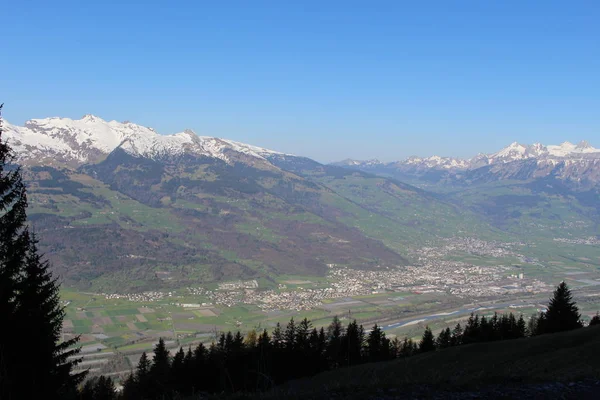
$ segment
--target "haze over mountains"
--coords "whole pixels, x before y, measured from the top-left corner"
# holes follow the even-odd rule
[[[552,240],[566,237],[570,240],[598,235],[600,220],[600,151],[585,143],[554,146],[512,144],[497,153],[465,160],[439,157],[414,158],[392,163],[347,161],[327,166],[310,159],[224,139],[200,136],[189,130],[171,135],[159,135],[155,130],[127,122],[106,121],[89,114],[80,119],[53,118],[29,120],[22,128],[4,122],[4,134],[23,165],[30,192],[30,214],[37,229],[44,231],[42,247],[65,280],[76,286],[98,290],[140,290],[156,287],[244,278],[269,279],[278,274],[325,275],[329,264],[369,269],[401,266],[418,262],[419,249],[456,236],[508,240],[536,237]]]
[[[371,172],[389,174],[398,178],[410,179],[419,178],[429,181],[452,180],[457,183],[462,181],[472,183],[472,181],[538,178],[552,176],[574,186],[587,188],[596,186],[600,181],[600,149],[593,148],[586,140],[576,144],[564,142],[559,145],[544,145],[540,143],[526,145],[515,142],[495,153],[489,154],[479,154],[469,159],[434,156],[424,158],[418,157],[410,157],[404,160],[385,163],[375,160],[362,161],[349,159],[334,163],[332,165],[359,169]]]
[[[161,135],[152,129],[129,122],[105,121],[93,115],[87,115],[79,120],[60,118],[32,119],[20,127],[5,123],[5,128],[14,148],[20,155],[22,162],[31,164],[50,165],[58,163],[75,166],[97,162],[119,147],[132,156],[154,159],[165,159],[187,155],[212,157],[228,162],[258,162],[281,157],[283,153],[225,139],[197,135],[190,130],[170,135]],[[422,176],[432,180],[432,174],[440,179],[479,180],[537,178],[547,176],[553,176],[583,187],[595,186],[600,178],[600,151],[584,140],[577,144],[566,142],[559,145],[544,145],[540,143],[526,145],[515,142],[493,154],[479,154],[470,159],[436,156],[424,157],[410,157],[404,160],[385,163],[375,160],[361,161],[348,159],[331,165],[361,169],[370,172],[387,172],[399,178]],[[474,175],[472,171],[487,167]]]

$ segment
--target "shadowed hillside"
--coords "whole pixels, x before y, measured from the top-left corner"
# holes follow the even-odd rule
[[[271,393],[267,398],[350,398],[354,399],[369,398],[446,398],[475,397],[478,393],[488,398],[509,398],[513,397],[536,398],[559,398],[570,393],[579,398],[587,398],[600,388],[597,383],[600,379],[600,327],[590,327],[569,332],[509,341],[483,343],[461,346],[382,363],[368,364],[326,372],[311,378],[292,382]],[[545,385],[552,391],[543,392]]]

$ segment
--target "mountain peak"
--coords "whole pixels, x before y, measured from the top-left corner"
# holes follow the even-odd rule
[[[106,122],[101,118],[92,114],[85,114],[79,121],[91,123],[102,122]]]
[[[579,142],[576,147],[578,149],[589,149],[593,147],[587,141],[583,140]]]
[[[269,155],[280,153],[259,147],[223,139],[199,136],[191,128],[173,135],[159,135],[154,129],[128,122],[106,121],[96,115],[88,114],[77,120],[56,117],[43,119],[33,119],[26,122],[24,127],[7,125],[6,132],[11,139],[13,147],[22,161],[37,162],[43,158],[72,165],[94,162],[118,148],[136,156],[152,158],[166,158],[186,154],[216,158],[229,162],[247,160],[247,156],[264,160]]]

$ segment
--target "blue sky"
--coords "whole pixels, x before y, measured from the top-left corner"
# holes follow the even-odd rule
[[[326,161],[348,158],[393,160],[413,155],[471,156],[478,152],[492,152],[513,141],[553,143],[586,139],[600,148],[600,2],[596,1],[251,1],[104,1],[11,1],[1,5],[0,43],[3,49],[0,64],[0,102],[5,102],[4,118],[13,123],[50,116],[78,118],[89,112],[106,119],[127,120],[156,128],[160,133],[174,133],[190,127],[200,134],[224,137]]]

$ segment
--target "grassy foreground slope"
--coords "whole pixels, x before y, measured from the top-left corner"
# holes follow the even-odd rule
[[[539,383],[564,383],[566,392],[571,382],[590,380],[597,382],[600,378],[600,327],[590,327],[574,331],[516,340],[474,344],[456,347],[389,362],[368,364],[326,372],[311,378],[292,382],[270,394],[267,398],[367,398],[378,393],[395,393],[402,398],[402,393],[407,395],[416,390],[419,398],[436,397],[444,394],[479,391],[488,386],[500,385],[499,390],[522,386],[526,388]]]

